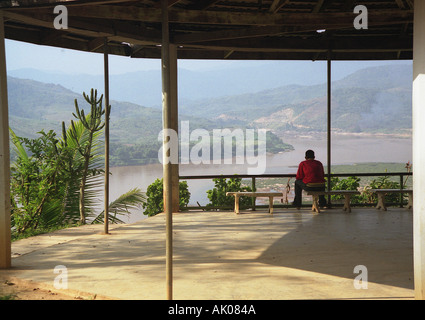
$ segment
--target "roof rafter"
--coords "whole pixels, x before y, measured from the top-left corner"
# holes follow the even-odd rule
[[[54,15],[48,14],[30,14],[28,11],[23,14],[9,11],[5,11],[4,16],[9,19],[23,22],[42,27],[48,28],[52,30],[51,32],[59,33],[70,32],[86,36],[91,36],[96,38],[101,37],[106,37],[120,41],[148,44],[156,44],[161,43],[160,33],[133,25],[129,25],[125,22],[114,22],[113,25],[107,25],[104,23],[96,23],[75,19],[70,19],[68,22],[68,30],[56,30],[53,25]]]
[[[273,38],[261,39],[253,42],[248,39],[241,39],[229,41],[223,41],[209,42],[207,46],[200,44],[192,44],[184,46],[187,48],[207,48],[216,50],[231,51],[251,51],[274,52],[325,52],[330,49],[334,52],[361,52],[392,51],[396,52],[401,51],[411,51],[412,46],[412,42],[410,38],[399,38],[391,43],[386,39],[372,37],[367,39],[363,38],[345,39],[330,38],[323,41],[320,39],[288,39],[282,42],[279,37]]]
[[[205,59],[209,58],[220,59],[327,59],[326,50],[332,47],[334,59],[410,59],[412,54],[413,20],[412,0],[337,0],[263,0],[167,0],[171,43],[176,44],[179,58]],[[133,57],[160,57],[162,13],[159,0],[16,0],[0,1],[0,6],[5,18],[5,33],[8,38],[28,42],[89,51],[102,52],[102,41],[107,38],[113,53],[129,55]],[[58,16],[53,13],[53,6],[64,3],[68,10],[68,30],[54,30],[53,21]],[[368,9],[368,30],[355,30],[353,23],[357,15],[353,11],[354,4],[365,4]],[[320,34],[316,30],[327,30]]]
[[[255,15],[248,13],[221,12],[211,11],[185,10],[169,9],[169,23],[176,23],[243,25],[288,25],[292,26],[309,25],[313,26],[336,25],[351,23],[352,24],[356,15],[352,12],[322,13],[309,13],[305,14],[295,13],[259,13]],[[95,5],[93,6],[70,7],[67,13],[71,16],[93,18],[113,19],[133,21],[156,22],[161,22],[161,10],[156,9],[133,7],[125,7],[104,5],[100,6]],[[413,10],[379,10],[371,11],[368,12],[368,20],[370,24],[388,23],[404,23],[413,21]]]
[[[278,12],[285,4],[289,2],[289,0],[273,0],[272,4],[270,5],[269,12],[274,13]]]

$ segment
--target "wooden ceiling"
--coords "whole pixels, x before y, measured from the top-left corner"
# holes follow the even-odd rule
[[[341,0],[216,0],[168,0],[171,43],[177,44],[179,59],[227,59],[250,60],[326,60],[330,51],[332,60],[383,60],[412,59],[413,39],[413,0],[395,0],[391,1],[377,0],[367,1]],[[41,0],[12,0],[0,2],[0,8],[4,13],[6,38],[37,44],[102,53],[105,36],[109,40],[110,53],[138,58],[161,58],[161,11],[160,0],[143,0],[133,1],[117,0],[69,1]],[[68,29],[55,29],[53,23],[56,16],[52,9],[59,4],[65,5],[68,10]],[[359,15],[353,12],[355,5],[363,5],[367,8],[368,20],[368,29],[354,29],[354,19]]]

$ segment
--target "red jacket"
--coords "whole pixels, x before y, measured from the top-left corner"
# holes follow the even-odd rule
[[[325,182],[324,175],[324,170],[323,166],[321,162],[316,160],[305,160],[300,163],[298,169],[296,176],[296,180],[301,180],[305,183],[321,183]]]

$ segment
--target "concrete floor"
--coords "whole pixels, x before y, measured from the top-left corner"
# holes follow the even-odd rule
[[[173,214],[174,250],[174,272],[173,299],[346,299],[413,299],[413,269],[412,210],[389,208],[386,213],[372,208],[354,208],[350,215],[338,208],[325,210],[319,214],[314,214],[307,208],[301,210],[276,209],[272,216],[264,211],[246,211],[237,216],[231,212],[193,212]],[[87,226],[65,230],[14,242],[11,248],[14,254],[12,270],[1,270],[0,274],[37,282],[46,286],[53,286],[55,265],[64,265],[68,271],[68,287],[70,291],[88,293],[116,299],[165,299],[165,216],[161,214],[133,224],[114,226],[110,235],[101,235],[102,226]],[[360,273],[354,273],[354,269],[358,264],[367,267],[368,284],[367,289],[355,289],[354,280]]]

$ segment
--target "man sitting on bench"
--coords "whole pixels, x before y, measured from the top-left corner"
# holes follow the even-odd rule
[[[302,201],[302,190],[311,191],[325,191],[325,187],[324,170],[323,166],[321,162],[315,159],[315,155],[313,150],[307,150],[305,154],[305,161],[300,162],[296,176],[295,187],[295,197],[292,205],[300,209]],[[326,200],[324,196],[320,194],[319,199],[319,206],[322,207],[326,206]]]

